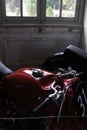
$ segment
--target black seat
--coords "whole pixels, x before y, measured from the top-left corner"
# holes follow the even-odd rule
[[[7,75],[12,73],[12,70],[10,69],[6,66],[0,61],[0,78]]]
[[[44,62],[42,66],[42,68],[46,70],[53,71],[60,67],[63,68],[68,68],[66,67],[70,66],[74,69],[78,71],[87,71],[87,52],[80,48],[74,45],[71,44],[65,48],[64,52],[59,52],[52,55],[47,58]]]
[[[69,45],[68,48],[67,46],[64,52],[64,57],[66,60],[67,64],[71,66],[75,69],[79,71],[87,71],[87,52],[84,50],[80,48],[73,45]]]

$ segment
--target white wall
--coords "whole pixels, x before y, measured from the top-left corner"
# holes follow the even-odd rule
[[[83,26],[84,24],[83,32],[81,36],[81,46],[80,44],[81,48],[82,48],[87,51],[87,0],[86,1],[85,8],[84,17],[84,21]]]

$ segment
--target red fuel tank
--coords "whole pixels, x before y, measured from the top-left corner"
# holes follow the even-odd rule
[[[5,80],[5,90],[6,94],[10,97],[17,106],[27,110],[31,112],[32,110],[33,109],[38,105],[50,94],[51,94],[51,93],[50,85],[52,84],[56,77],[56,75],[52,73],[42,70],[35,68],[23,68],[21,69],[20,69],[7,76]]]

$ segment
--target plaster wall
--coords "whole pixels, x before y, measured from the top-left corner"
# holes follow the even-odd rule
[[[14,70],[25,66],[36,67],[40,66],[45,59],[50,55],[57,52],[62,51],[66,48],[65,47],[69,45],[69,44],[73,44],[77,46],[79,46],[80,40],[81,29],[70,29],[66,27],[67,28],[51,27],[42,27],[39,31],[39,28],[37,27],[0,27],[0,59],[1,61],[12,69]]]
[[[86,1],[85,6],[84,19],[83,25],[83,29],[81,37],[81,43],[80,47],[87,51],[87,0]]]

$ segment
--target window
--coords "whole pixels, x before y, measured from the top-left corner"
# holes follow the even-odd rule
[[[37,0],[21,0],[23,1],[19,0],[5,0],[5,10],[6,8],[5,13],[7,17],[9,17],[13,16],[20,17],[36,17],[37,15]]]
[[[82,16],[83,16],[81,12],[83,12],[84,6],[84,4],[85,0],[0,0],[1,1],[0,4],[2,5],[1,8],[1,19],[5,22],[11,22],[15,23],[15,20],[17,24],[18,22],[23,23],[40,23],[38,24],[47,23],[51,23],[55,24],[56,23],[61,24],[59,23],[64,23],[68,22],[78,24],[78,23],[81,24],[82,20]]]
[[[76,2],[76,0],[61,0],[63,1],[59,0],[53,0],[55,1],[51,0],[46,0],[46,17],[69,17],[67,18],[71,17],[69,18],[75,17]]]

